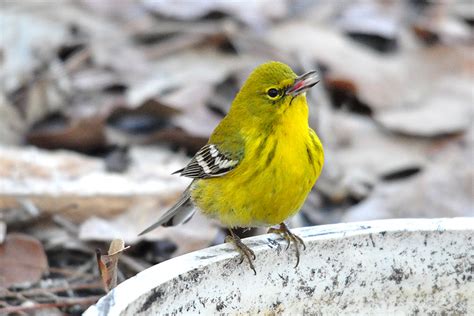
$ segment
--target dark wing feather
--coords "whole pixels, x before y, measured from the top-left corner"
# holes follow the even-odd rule
[[[202,179],[221,176],[227,173],[237,166],[240,160],[236,159],[233,159],[219,150],[218,146],[213,144],[208,144],[199,150],[186,167],[175,172],[173,174],[179,173],[182,176],[197,179]]]

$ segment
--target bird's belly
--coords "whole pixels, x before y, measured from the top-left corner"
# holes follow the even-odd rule
[[[263,171],[261,175],[257,176],[253,185],[249,185],[244,189],[252,201],[250,206],[246,208],[246,213],[249,214],[246,220],[248,226],[266,226],[279,224],[294,214],[300,209],[316,179],[312,174],[308,174],[289,168],[275,170],[270,167],[268,171]],[[258,183],[270,183],[270,185],[261,185]]]
[[[274,157],[262,165],[248,164],[244,163],[233,172],[224,177],[197,181],[192,194],[193,201],[204,214],[219,220],[227,227],[248,227],[267,226],[279,224],[299,210],[315,182],[319,174],[306,155],[306,147],[301,151],[296,150],[290,155],[284,147],[274,153]],[[225,195],[226,199],[222,199]]]

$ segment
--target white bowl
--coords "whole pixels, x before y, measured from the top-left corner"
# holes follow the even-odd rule
[[[294,315],[311,314],[335,315],[352,314],[376,315],[387,314],[439,314],[474,315],[474,218],[455,218],[451,219],[397,219],[308,227],[292,230],[305,240],[307,248],[302,252],[299,267],[294,269],[296,259],[293,247],[286,249],[286,242],[275,235],[270,234],[244,239],[245,243],[255,251],[257,258],[254,263],[257,271],[256,276],[246,262],[239,265],[239,256],[230,244],[221,245],[201,250],[166,261],[150,268],[119,285],[84,313],[88,316],[97,315],[227,314],[241,315],[270,314]]]

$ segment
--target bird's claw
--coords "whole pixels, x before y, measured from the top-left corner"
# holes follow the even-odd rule
[[[299,247],[300,243],[303,247],[303,250],[306,250],[306,246],[303,240],[303,239],[296,235],[291,232],[285,223],[281,223],[279,228],[270,228],[267,233],[273,233],[281,235],[287,242],[287,246],[286,249],[288,249],[292,241],[294,243],[295,247],[296,254],[297,260],[295,267],[295,268],[299,265],[300,257],[300,251]]]
[[[252,250],[242,242],[240,238],[231,231],[231,235],[226,236],[225,241],[226,242],[231,243],[235,246],[237,251],[239,252],[241,257],[239,263],[240,264],[242,264],[245,258],[249,263],[250,267],[253,271],[256,276],[256,270],[253,264],[253,262],[256,258],[256,256],[253,250]]]

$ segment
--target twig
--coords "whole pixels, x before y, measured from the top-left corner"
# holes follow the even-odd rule
[[[64,217],[60,215],[57,214],[52,216],[52,218],[55,223],[63,228],[69,233],[77,236],[79,231],[76,225],[69,220]]]
[[[0,300],[0,310],[1,312],[3,308],[8,308],[12,306],[6,302]],[[16,313],[18,316],[29,315],[25,312],[23,312],[21,311]]]
[[[86,47],[81,50],[72,56],[67,62],[65,66],[67,74],[68,73],[72,73],[76,71],[92,56],[92,52],[90,48]]]
[[[150,267],[152,265],[148,264],[145,264],[125,254],[122,254],[120,258],[120,263],[136,273],[140,272]]]
[[[139,40],[143,38],[160,36],[180,33],[202,35],[200,34],[209,35],[216,34],[216,30],[220,30],[229,29],[229,26],[233,24],[233,21],[229,20],[225,21],[212,21],[206,22],[192,23],[192,27],[188,24],[180,22],[174,22],[170,21],[162,22],[158,23],[154,28],[133,27],[128,27],[128,31],[132,34],[132,36]],[[233,27],[237,29],[237,26]]]
[[[52,293],[65,292],[69,290],[73,290],[94,289],[101,289],[102,291],[102,284],[99,282],[95,282],[93,283],[79,284],[75,284],[61,287],[43,288],[41,288],[26,290],[19,292],[20,293],[25,296],[39,295],[45,293],[45,292]]]
[[[5,291],[2,291],[0,298],[4,299],[5,298],[15,298],[19,300],[23,300],[24,301],[28,299],[26,297],[22,295],[22,293],[10,291],[11,290],[6,289]]]
[[[68,279],[68,282],[74,283],[76,281],[84,283],[85,282],[91,280],[97,280],[98,277],[97,274],[86,272],[91,270],[95,272],[96,260],[90,260],[75,269],[79,272],[75,275],[71,275]]]
[[[51,292],[45,291],[44,290],[41,294],[34,297],[34,301],[35,301],[38,303],[46,302],[45,303],[53,301],[57,301],[61,298],[60,297]]]
[[[195,46],[205,41],[208,36],[201,34],[182,34],[163,41],[162,43],[151,48],[144,49],[148,58],[155,59],[161,58],[164,56],[169,55],[183,49]]]
[[[71,269],[65,268],[50,267],[49,270],[50,273],[55,273],[60,274],[64,276],[71,277],[79,277],[77,276],[84,277],[93,275],[91,273],[83,272]]]
[[[34,304],[30,306],[13,306],[2,308],[0,308],[0,314],[17,313],[21,312],[41,309],[45,309],[57,307],[66,307],[76,305],[91,305],[97,302],[97,300],[102,297],[99,294],[98,296],[94,296],[82,298],[70,298],[62,300],[59,302]]]

